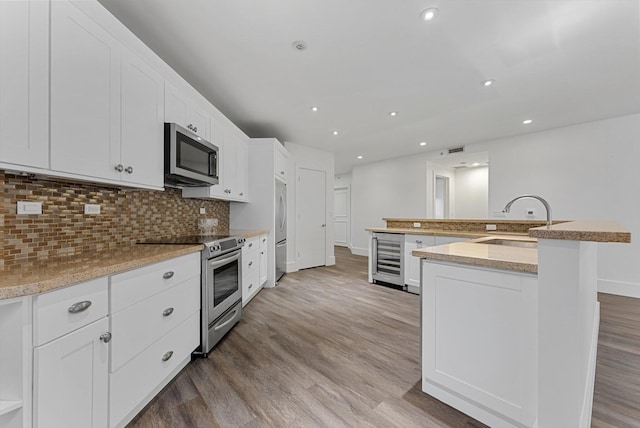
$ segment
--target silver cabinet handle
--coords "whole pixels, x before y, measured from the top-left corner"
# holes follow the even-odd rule
[[[253,284],[250,284],[248,287],[248,289],[251,289],[253,286]]]
[[[263,238],[262,241],[263,243],[266,242],[266,238]]]
[[[174,309],[175,308],[171,307],[166,309],[163,311],[163,316],[166,317],[170,316],[173,313]]]
[[[109,343],[111,341],[112,335],[110,332],[106,332],[102,334],[99,339],[105,343]]]
[[[250,247],[248,248],[252,247],[253,243],[249,243],[248,247]]]
[[[415,242],[418,244],[422,244],[423,241],[421,240],[416,240]]]
[[[248,266],[252,266],[253,262],[251,260],[248,265]]]
[[[114,167],[114,168],[116,171],[121,172],[125,169],[124,168],[122,164],[119,164]]]
[[[264,255],[264,251],[263,251],[259,254]]]
[[[326,225],[327,224],[323,224],[320,226],[324,228]]]
[[[133,170],[132,166],[128,166],[125,170],[125,172],[129,173],[130,174],[134,173],[133,172]]]
[[[286,173],[284,171],[280,171],[280,174],[283,175]]]
[[[243,192],[241,192],[240,191],[239,196],[243,196]]]
[[[167,351],[162,357],[162,361],[165,362],[169,360],[172,356],[173,355],[173,351]]]
[[[74,304],[69,307],[68,310],[69,313],[77,313],[82,312],[89,308],[92,304],[92,302],[90,301],[82,301]]]
[[[173,277],[174,276],[174,272],[172,271],[168,271],[163,274],[163,278],[165,279],[169,279]]]

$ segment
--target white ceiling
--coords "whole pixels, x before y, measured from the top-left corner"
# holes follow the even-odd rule
[[[306,0],[99,0],[106,7],[250,137],[271,137],[336,153],[336,173],[348,172],[354,164],[401,156],[605,118],[640,112],[640,0]],[[440,9],[436,20],[427,23],[420,20],[420,13],[429,6]],[[292,48],[292,41],[305,40],[308,49],[300,52]],[[496,84],[485,88],[480,82],[495,78]],[[531,125],[522,125],[523,119],[534,119]],[[310,106],[318,106],[319,112],[311,112]],[[396,117],[388,116],[390,111],[399,111]]]

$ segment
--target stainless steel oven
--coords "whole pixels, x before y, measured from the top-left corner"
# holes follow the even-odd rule
[[[208,244],[202,253],[202,272],[201,309],[202,313],[201,338],[201,355],[206,357],[215,344],[241,319],[242,311],[241,262],[241,249],[245,239],[232,237]]]

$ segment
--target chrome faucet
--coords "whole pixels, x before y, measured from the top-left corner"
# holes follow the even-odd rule
[[[512,205],[517,200],[525,198],[531,198],[539,200],[544,206],[546,210],[546,215],[547,229],[550,229],[552,222],[552,217],[551,208],[549,204],[546,200],[539,196],[535,195],[523,195],[519,196],[508,202],[502,211],[504,213],[509,213]]]

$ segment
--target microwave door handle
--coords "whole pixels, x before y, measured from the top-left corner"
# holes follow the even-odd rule
[[[232,256],[219,260],[213,260],[209,262],[209,266],[214,269],[218,268],[227,264],[233,261],[238,260],[240,256],[240,251]]]

